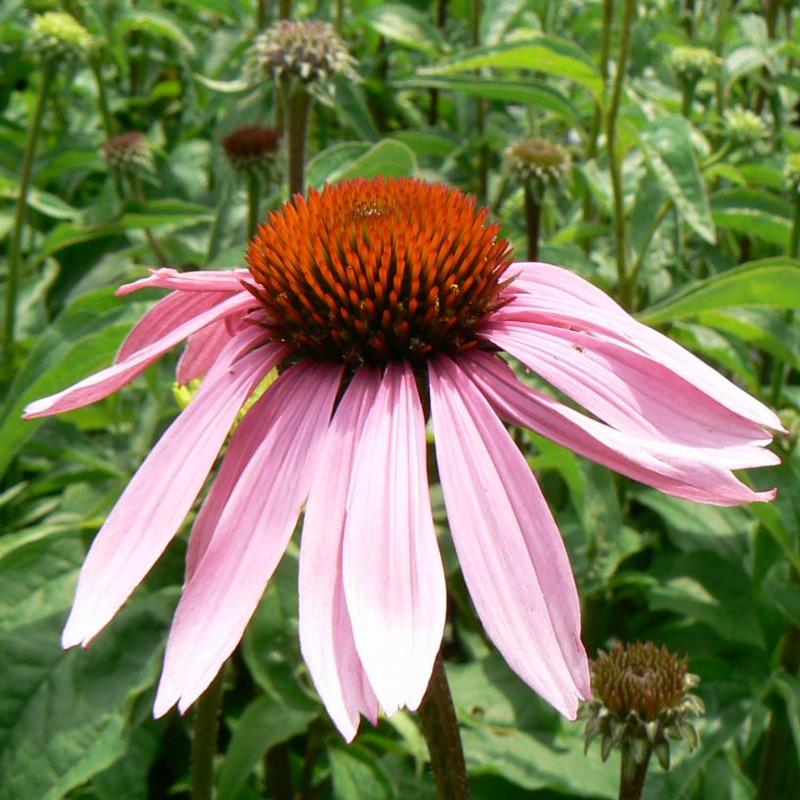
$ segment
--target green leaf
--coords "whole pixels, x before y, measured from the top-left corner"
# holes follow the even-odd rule
[[[367,142],[343,142],[332,146],[314,156],[308,163],[306,167],[306,180],[309,186],[320,188],[326,183],[335,181],[349,166],[355,160],[369,150],[370,146]]]
[[[436,54],[444,50],[444,42],[438,29],[433,25],[428,16],[409,5],[398,3],[382,3],[365,10],[361,15],[363,22],[385,38],[398,43],[406,47],[430,54]]]
[[[393,800],[396,796],[391,780],[370,752],[356,745],[350,745],[346,750],[340,747],[330,748],[328,752],[331,768],[335,800]]]
[[[217,779],[217,800],[233,800],[238,796],[248,777],[267,750],[304,732],[315,715],[315,711],[299,709],[284,704],[277,698],[262,696],[250,703],[236,724],[233,735]]]
[[[394,83],[398,89],[414,88],[425,89],[433,88],[445,91],[451,91],[503,102],[524,104],[551,111],[571,123],[578,123],[579,113],[573,104],[563,93],[544,84],[533,81],[517,81],[493,79],[485,76],[474,76],[452,77],[445,76],[433,77],[420,76]]]
[[[252,87],[251,84],[243,79],[227,80],[216,80],[205,76],[199,73],[194,73],[194,78],[205,87],[216,92],[226,94],[236,94],[241,93]]]
[[[416,160],[413,152],[406,144],[392,139],[385,139],[371,147],[363,143],[341,143],[317,155],[309,164],[307,170],[307,178],[309,185],[320,187],[327,183],[334,183],[346,179],[385,176],[410,176],[415,172]]]
[[[742,234],[757,237],[786,249],[791,229],[791,207],[789,203],[769,192],[756,189],[736,188],[716,193],[711,200],[712,215],[716,224]]]
[[[640,143],[646,160],[661,188],[675,205],[680,215],[697,234],[710,243],[715,243],[716,236],[705,187],[691,143],[691,128],[687,120],[678,115],[669,115],[647,125],[640,135]]]
[[[446,135],[439,131],[422,130],[393,131],[393,138],[410,147],[417,156],[433,156],[444,158],[450,155],[460,144],[454,137]]]
[[[602,78],[590,57],[578,46],[559,38],[543,35],[537,38],[468,50],[456,57],[445,61],[434,67],[429,67],[419,72],[428,75],[447,75],[484,68],[501,69],[524,69],[547,74],[572,81],[584,87],[598,99],[602,98],[603,86]]]
[[[652,325],[696,316],[703,312],[733,307],[769,307],[777,309],[791,309],[800,308],[800,261],[779,257],[747,263],[713,277],[690,284],[665,300],[652,306],[640,315],[641,321]]]
[[[117,33],[122,34],[138,31],[154,36],[167,38],[190,55],[195,52],[195,46],[183,31],[180,21],[170,13],[163,11],[153,11],[134,9],[129,9],[123,13],[115,23]]]
[[[144,305],[115,298],[111,289],[103,289],[81,297],[69,306],[43,334],[17,372],[0,412],[0,439],[3,443],[0,453],[0,476],[4,471],[19,449],[42,423],[41,419],[26,421],[22,419],[23,408],[33,400],[61,390],[97,370],[110,365],[119,346],[135,320],[143,311]]]

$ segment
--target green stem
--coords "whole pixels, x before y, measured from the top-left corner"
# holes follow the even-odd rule
[[[224,665],[197,703],[191,753],[191,800],[213,800],[213,761],[216,749],[223,692]]]
[[[210,233],[206,259],[207,264],[213,261],[220,249],[220,240],[228,219],[230,204],[230,200],[231,190],[229,182],[225,179],[222,186],[214,220]]]
[[[487,104],[485,98],[476,98],[476,136],[480,142],[478,154],[478,178],[477,197],[481,203],[486,202],[488,193],[488,184],[489,162],[490,155],[488,146],[484,140],[485,133]],[[482,12],[482,5],[481,0],[472,0],[471,9],[471,43],[473,47],[478,47],[480,43],[480,23]]]
[[[636,763],[630,746],[623,746],[620,773],[619,800],[640,800],[642,793],[652,751],[648,748],[647,754],[641,763]]]
[[[531,189],[530,179],[526,179],[524,186],[524,198],[528,245],[527,252],[528,260],[533,262],[538,261],[539,247],[541,212],[541,206],[538,198]]]
[[[169,260],[164,249],[157,237],[149,227],[144,227],[144,233],[160,267],[169,267]],[[135,198],[137,202],[144,204],[146,200],[141,181],[138,175],[132,174],[130,178],[130,184]]]
[[[341,34],[343,26],[344,20],[344,0],[336,0],[335,27],[336,31]]]
[[[793,220],[788,251],[789,258],[797,259],[800,248],[800,184],[795,183],[793,186],[794,202],[794,207]]]
[[[629,279],[627,263],[628,249],[620,155],[618,151],[617,134],[617,121],[630,48],[632,28],[636,5],[634,0],[625,0],[623,16],[619,58],[613,86],[612,94],[606,120],[606,134],[614,202],[614,226],[619,298],[620,303],[627,309],[632,305],[633,286]]]
[[[292,12],[292,0],[279,0],[279,19],[290,19]]]
[[[682,92],[681,115],[688,119],[690,117],[692,105],[694,100],[696,84],[696,80],[682,80]]]
[[[284,83],[282,94],[284,99],[285,121],[285,136],[288,155],[288,172],[289,194],[290,198],[298,193],[303,195],[305,187],[305,170],[306,152],[312,97],[302,86],[296,85],[290,88]]]
[[[293,791],[291,769],[288,744],[284,742],[269,749],[265,755],[264,763],[265,767],[266,788],[273,800],[293,800]]]
[[[418,711],[423,734],[427,743],[440,800],[470,800],[471,794],[464,758],[457,719],[441,656],[437,655],[427,690]]]
[[[252,239],[255,235],[257,230],[259,218],[259,207],[260,191],[259,180],[256,175],[250,174],[247,179],[248,209],[248,217],[247,236],[248,240]]]
[[[98,97],[98,105],[102,120],[106,137],[108,141],[114,136],[116,131],[114,121],[109,108],[105,86],[102,75],[100,59],[95,58],[90,59],[90,67],[94,75],[97,87]]]
[[[4,364],[6,375],[10,376],[13,360],[17,298],[22,237],[27,207],[27,202],[37,141],[52,75],[52,62],[45,62],[42,69],[40,84],[33,117],[29,131],[24,155],[14,222],[9,249],[6,285],[6,294],[4,350]]]

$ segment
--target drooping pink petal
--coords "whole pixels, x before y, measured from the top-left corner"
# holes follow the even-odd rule
[[[443,357],[429,362],[432,413],[437,460],[452,535],[468,589],[486,631],[512,668],[551,704],[570,719],[575,718],[580,700],[590,695],[589,665],[580,637],[580,611],[577,591],[565,547],[545,500],[525,460],[485,399],[452,359]]]
[[[28,405],[23,416],[27,419],[66,412],[92,403],[107,396],[133,380],[152,363],[177,344],[207,325],[230,314],[241,313],[254,303],[247,293],[238,293],[183,323],[158,340],[138,350],[127,359],[86,378],[59,393],[35,401]]]
[[[231,329],[227,319],[222,319],[211,324],[189,337],[185,349],[178,362],[176,370],[176,381],[181,384],[186,384],[195,379],[204,377],[214,364],[219,354],[231,338],[236,335]]]
[[[270,353],[279,347],[270,344],[235,361],[261,334],[254,330],[229,346],[193,401],[170,426],[133,477],[95,539],[83,565],[72,611],[63,634],[64,647],[87,642],[104,627],[147,573],[176,533],[205,481],[241,405],[272,364]]]
[[[729,468],[743,468],[774,463],[774,456],[762,446],[772,439],[762,426],[736,414],[658,362],[624,343],[600,334],[532,323],[503,321],[485,325],[484,335],[604,421],[623,432],[674,443],[715,449],[729,458]]]
[[[407,364],[391,363],[386,370],[357,447],[348,496],[343,551],[344,590],[358,654],[381,706],[388,715],[403,706],[416,710],[424,694],[441,641],[445,619],[446,596],[443,569],[432,520],[426,468],[425,424],[413,373]]]
[[[149,276],[119,287],[116,293],[120,297],[145,288],[161,288],[174,290],[206,292],[235,292],[242,291],[241,279],[249,277],[248,269],[226,270],[211,270],[180,272],[170,268],[154,269]]]
[[[259,440],[229,497],[209,544],[186,586],[174,617],[167,646],[164,669],[154,708],[155,716],[161,716],[177,702],[183,712],[205,689],[237,645],[290,538],[311,480],[311,470],[328,423],[343,370],[337,366],[303,361],[288,369],[250,410],[244,422],[250,421],[249,433]]]
[[[500,416],[511,422],[528,427],[562,445],[634,479],[677,497],[724,506],[774,499],[775,491],[755,492],[740,481],[724,466],[726,458],[720,457],[720,463],[714,464],[715,452],[711,450],[684,447],[622,433],[582,414],[521,383],[503,361],[486,353],[475,352],[460,360],[472,379]]]
[[[183,292],[177,291],[171,293],[152,306],[132,329],[121,346],[115,359],[116,363],[126,360],[138,351],[158,341],[180,325],[189,321],[198,315],[212,308],[231,296],[234,293],[212,292]]]
[[[508,274],[517,276],[507,291],[514,299],[493,315],[493,321],[510,320],[539,323],[601,333],[625,342],[665,367],[732,412],[760,425],[780,431],[785,430],[776,414],[674,341],[634,319],[609,297],[584,279],[562,268],[540,263],[517,263],[509,266]]]
[[[306,507],[301,543],[299,575],[299,617],[301,650],[318,692],[335,724],[347,741],[351,741],[357,732],[360,712],[374,720],[377,715],[377,702],[357,653],[345,597],[342,576],[342,546],[345,524],[345,509],[349,484],[354,465],[355,450],[380,384],[380,374],[375,370],[361,368],[355,374],[339,405],[320,451]]]

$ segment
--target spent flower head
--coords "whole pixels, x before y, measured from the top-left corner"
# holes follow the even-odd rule
[[[556,183],[567,178],[571,169],[571,159],[569,151],[560,145],[545,139],[529,137],[515,141],[507,147],[504,155],[512,170],[520,180],[535,179],[541,182]]]
[[[67,58],[75,59],[84,58],[89,54],[94,45],[94,40],[90,33],[69,13],[62,11],[49,11],[34,17],[30,33],[30,48],[44,61],[60,60]]]
[[[355,60],[350,54],[343,40],[329,23],[320,21],[303,21],[281,20],[257,36],[254,45],[255,60],[262,70],[278,80],[293,79],[309,87],[325,83],[333,74],[342,74],[356,80]]]
[[[769,136],[765,122],[757,115],[748,109],[738,106],[724,111],[724,127],[726,134],[738,143],[756,142]]]
[[[232,167],[239,173],[265,177],[269,175],[274,164],[280,141],[281,134],[280,129],[258,125],[252,125],[236,129],[222,138],[223,149]]]
[[[697,686],[699,679],[687,671],[687,660],[674,655],[666,648],[649,642],[627,645],[618,644],[609,654],[602,651],[591,664],[593,698],[582,706],[581,716],[588,719],[585,731],[585,744],[587,749],[594,738],[601,736],[601,757],[605,761],[615,745],[628,749],[637,763],[643,762],[654,751],[664,769],[669,768],[670,754],[669,739],[684,739],[692,749],[698,745],[697,734],[690,720],[704,711],[703,702],[690,691]]]
[[[152,173],[154,169],[154,160],[148,139],[144,133],[137,131],[130,131],[117,135],[103,144],[102,151],[109,169],[128,174]]]
[[[722,59],[708,48],[692,46],[679,46],[671,50],[668,57],[670,65],[679,76],[696,80],[709,75],[722,64]]]

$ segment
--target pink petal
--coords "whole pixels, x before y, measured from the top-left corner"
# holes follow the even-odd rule
[[[589,665],[580,637],[580,607],[569,559],[552,515],[525,460],[484,398],[453,360],[443,357],[429,363],[432,413],[439,470],[451,531],[467,586],[486,631],[512,668],[553,706],[570,719],[575,719],[580,700],[590,695]]]
[[[780,431],[784,430],[776,414],[675,342],[637,321],[600,290],[573,273],[555,266],[537,263],[517,263],[509,267],[509,274],[519,273],[507,291],[515,298],[493,316],[493,321],[512,320],[575,328],[600,333],[627,343],[677,375],[735,414],[763,426]]]
[[[288,542],[310,484],[311,470],[328,423],[342,373],[341,367],[307,361],[296,364],[284,373],[247,414],[248,435],[259,440],[230,495],[212,537],[200,561],[186,585],[173,622],[167,646],[164,669],[154,708],[155,716],[161,716],[177,701],[182,712],[203,692],[238,643]],[[237,431],[237,438],[242,439],[244,424]],[[233,449],[226,458],[239,458]]]
[[[380,382],[379,372],[362,367],[355,374],[339,405],[320,452],[306,508],[301,544],[299,578],[299,613],[301,649],[318,692],[335,724],[347,741],[351,741],[357,732],[360,712],[373,719],[377,717],[377,702],[357,653],[345,600],[342,572],[342,546],[345,524],[345,505],[354,462],[355,450],[369,411],[375,400]]]
[[[147,573],[176,533],[205,481],[240,407],[254,387],[272,366],[269,351],[274,345],[250,353],[233,364],[237,356],[260,335],[254,330],[229,346],[193,401],[164,434],[131,480],[95,539],[83,565],[72,611],[63,634],[63,645],[87,644],[108,622]]]
[[[408,364],[392,363],[387,368],[358,443],[348,497],[343,550],[344,590],[358,653],[377,698],[387,715],[404,706],[416,710],[426,689],[443,632],[446,608],[444,575],[431,514],[426,467],[425,423],[413,373]]]
[[[477,352],[463,358],[462,363],[469,366],[469,375],[500,416],[512,422],[526,426],[562,445],[634,479],[681,498],[720,505],[729,505],[774,499],[775,491],[755,492],[738,480],[728,468],[712,463],[716,452],[697,448],[688,448],[622,433],[584,415],[521,383],[505,363],[487,353]]]
[[[115,292],[120,297],[145,288],[162,288],[174,290],[209,292],[237,292],[242,291],[241,280],[250,276],[248,269],[228,270],[215,270],[180,272],[170,268],[154,269],[147,277],[122,286]]]
[[[743,468],[774,463],[774,456],[762,446],[772,440],[761,425],[735,414],[655,360],[638,352],[627,344],[595,332],[577,331],[535,323],[504,321],[485,325],[483,334],[497,346],[507,351],[597,416],[620,431],[673,443],[712,448],[729,457],[728,468]]]
[[[192,334],[218,319],[234,313],[241,313],[254,303],[247,293],[239,293],[183,323],[158,340],[138,350],[127,359],[86,378],[61,392],[35,401],[28,405],[23,416],[27,419],[66,412],[92,403],[107,396],[130,382],[167,351]]]
[[[222,319],[211,324],[189,337],[186,347],[178,362],[176,373],[176,381],[181,384],[186,384],[195,379],[204,377],[215,363],[216,359],[229,340],[237,334],[231,332],[231,327],[226,319]]]
[[[138,351],[160,340],[177,327],[232,296],[232,293],[214,292],[191,293],[183,292],[172,292],[154,305],[137,323],[125,339],[115,359],[117,363],[126,360]]]

